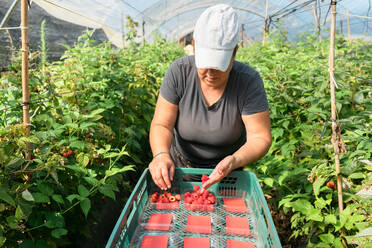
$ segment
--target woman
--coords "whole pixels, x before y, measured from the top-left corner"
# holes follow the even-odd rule
[[[270,122],[267,99],[262,80],[257,71],[249,66],[234,60],[237,49],[239,26],[236,12],[229,5],[220,4],[211,7],[204,11],[197,21],[194,31],[195,56],[188,56],[175,60],[169,68],[163,80],[150,129],[150,143],[153,155],[153,159],[149,166],[150,172],[155,183],[163,190],[170,188],[173,179],[175,166],[182,167],[214,168],[208,180],[202,186],[206,189],[223,178],[232,171],[257,160],[266,154],[271,144]]]

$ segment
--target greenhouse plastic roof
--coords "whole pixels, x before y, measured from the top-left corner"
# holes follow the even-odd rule
[[[168,40],[179,40],[192,32],[195,23],[200,14],[207,8],[218,3],[229,4],[237,10],[242,31],[242,36],[247,42],[261,40],[265,17],[265,0],[226,0],[222,1],[210,0],[180,0],[104,0],[34,0],[35,3],[57,18],[91,28],[102,28],[110,40],[118,47],[123,47],[122,34],[127,32],[124,24],[127,20],[125,16],[129,16],[139,23],[138,32],[138,40],[144,38],[148,41],[152,40],[156,31]],[[288,37],[292,38],[303,32],[313,32],[315,22],[312,5],[316,6],[317,13],[323,29],[329,26],[330,18],[330,0],[268,0],[268,11],[270,28],[276,28],[280,25],[288,33]],[[349,9],[351,32],[353,36],[364,36],[371,37],[372,21],[370,16],[372,12],[371,0],[337,0],[337,28],[344,33],[347,34],[346,17],[346,9]]]

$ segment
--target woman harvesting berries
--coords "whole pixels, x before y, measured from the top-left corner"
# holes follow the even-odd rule
[[[203,190],[227,176],[232,170],[240,168],[259,159],[266,154],[271,144],[269,108],[262,80],[258,72],[251,67],[235,60],[238,44],[239,23],[235,10],[224,3],[211,7],[204,11],[197,21],[194,31],[195,56],[188,56],[175,60],[169,68],[163,80],[150,130],[150,143],[153,155],[153,159],[149,166],[150,172],[155,183],[163,190],[170,189],[175,167],[214,168],[208,180],[202,184]]]

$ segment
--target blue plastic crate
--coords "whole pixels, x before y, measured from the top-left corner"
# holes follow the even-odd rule
[[[233,171],[220,182],[210,187],[209,190],[214,193],[217,199],[216,206],[212,214],[221,217],[221,221],[224,216],[230,214],[224,210],[222,198],[243,198],[250,213],[238,213],[232,214],[238,216],[248,216],[250,221],[252,236],[248,237],[231,236],[224,233],[223,225],[214,225],[218,227],[213,233],[213,242],[220,247],[225,247],[226,239],[243,240],[249,240],[253,242],[256,248],[278,248],[282,247],[265,199],[255,174],[245,171]],[[147,168],[143,173],[128,200],[116,224],[106,245],[106,248],[140,247],[138,246],[135,239],[141,236],[140,222],[141,214],[149,210],[149,195],[155,191],[162,192],[153,182],[149,171]],[[177,167],[170,192],[181,194],[190,189],[195,185],[201,186],[201,181],[190,181],[189,175],[200,176],[204,174],[208,175],[212,173],[212,169],[178,168]],[[172,240],[171,247],[182,247],[182,241]],[[175,210],[179,215],[186,211],[181,200],[179,209]],[[185,234],[182,229],[182,225],[178,223],[179,230],[175,230],[178,232],[175,236],[181,236]]]

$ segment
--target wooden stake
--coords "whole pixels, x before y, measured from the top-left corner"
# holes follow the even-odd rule
[[[26,136],[30,135],[30,120],[29,109],[30,99],[29,86],[28,63],[28,48],[29,50],[28,41],[28,5],[27,0],[21,0],[21,25],[22,47],[21,51],[22,53],[22,84],[23,118],[23,122],[26,128]],[[26,159],[31,159],[31,153],[30,144],[26,143],[27,148],[26,155]]]
[[[351,32],[350,25],[349,14],[349,10],[347,7],[346,11],[347,19],[347,23],[348,37],[349,42],[351,39]]]
[[[265,44],[266,34],[268,32],[267,28],[268,30],[268,0],[266,0],[265,13],[265,22],[264,26],[263,35],[262,46],[266,45]]]
[[[338,123],[336,122],[337,118],[336,113],[337,112],[336,105],[335,93],[334,70],[334,54],[335,50],[334,48],[335,40],[336,18],[336,8],[337,0],[331,0],[331,7],[332,11],[331,22],[330,43],[329,58],[329,71],[330,77],[331,109],[332,131],[332,141],[334,148],[335,161],[337,180],[338,199],[339,211],[340,215],[343,210],[342,182],[342,178],[341,176],[339,156],[340,152],[340,132]]]
[[[320,32],[320,26],[318,17],[316,9],[314,5],[313,4],[312,8],[315,21],[317,30],[316,32],[317,32],[318,39],[321,43],[322,40]]]

